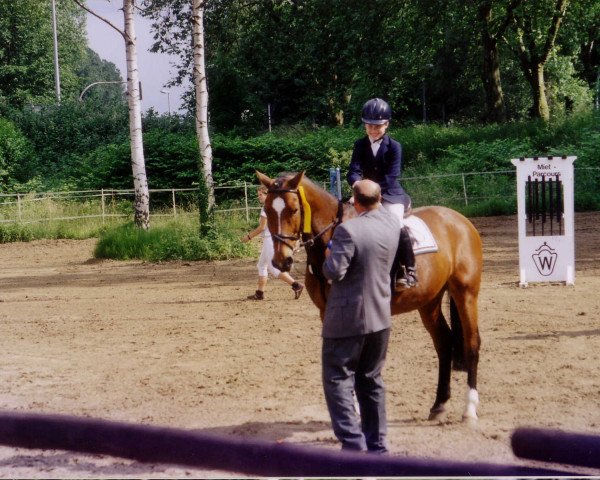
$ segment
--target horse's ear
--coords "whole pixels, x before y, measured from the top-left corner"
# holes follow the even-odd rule
[[[288,183],[288,187],[292,189],[296,189],[302,180],[305,172],[303,171],[302,171],[292,178]]]
[[[269,177],[262,173],[257,170],[255,170],[257,177],[261,184],[268,188],[272,185],[273,181],[273,180],[269,178]]]

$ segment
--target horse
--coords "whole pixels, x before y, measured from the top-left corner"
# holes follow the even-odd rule
[[[439,420],[446,410],[446,403],[450,398],[451,369],[467,371],[467,393],[463,421],[476,424],[479,399],[477,388],[477,373],[481,340],[478,327],[478,301],[483,263],[482,242],[479,233],[470,221],[458,212],[442,206],[428,206],[412,209],[411,214],[421,218],[430,229],[438,245],[438,252],[417,255],[415,262],[420,282],[415,287],[393,292],[391,304],[392,315],[418,310],[422,322],[432,339],[438,358],[438,381],[435,399],[429,413],[429,420]],[[296,250],[304,245],[307,255],[305,285],[311,299],[323,318],[330,286],[322,273],[325,251],[337,225],[356,214],[353,207],[344,203],[308,179],[303,172],[295,174],[283,174],[274,180],[256,170],[259,181],[268,188],[264,209],[274,245],[273,266],[282,271],[290,271]],[[450,299],[450,326],[444,316],[442,306],[446,291]]]

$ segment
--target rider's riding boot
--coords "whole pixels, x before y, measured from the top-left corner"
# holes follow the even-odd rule
[[[397,277],[395,288],[397,290],[401,290],[414,287],[419,283],[416,274],[416,262],[411,238],[406,226],[401,229],[398,253],[400,266],[398,270],[402,269],[403,273],[403,277]]]

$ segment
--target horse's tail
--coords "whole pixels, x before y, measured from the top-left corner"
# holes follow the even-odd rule
[[[452,335],[452,352],[453,370],[467,371],[467,367],[464,352],[464,334],[459,314],[454,299],[450,295],[450,324]]]

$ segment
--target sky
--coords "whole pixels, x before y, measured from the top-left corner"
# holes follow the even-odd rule
[[[160,113],[168,113],[170,104],[171,113],[175,113],[181,108],[181,97],[185,87],[165,87],[166,83],[175,75],[176,70],[171,64],[174,59],[166,54],[152,53],[148,51],[154,41],[150,32],[150,21],[138,15],[135,20],[135,25],[137,40],[138,64],[140,79],[142,86],[142,112],[147,111],[151,106]],[[115,64],[120,71],[122,78],[126,80],[126,72],[125,49],[123,38],[112,28],[89,13],[87,19],[87,33],[89,45],[101,58]],[[88,7],[120,28],[123,28],[122,0],[87,0]],[[169,91],[169,94],[161,93],[161,90]],[[91,88],[103,88],[101,86]]]

